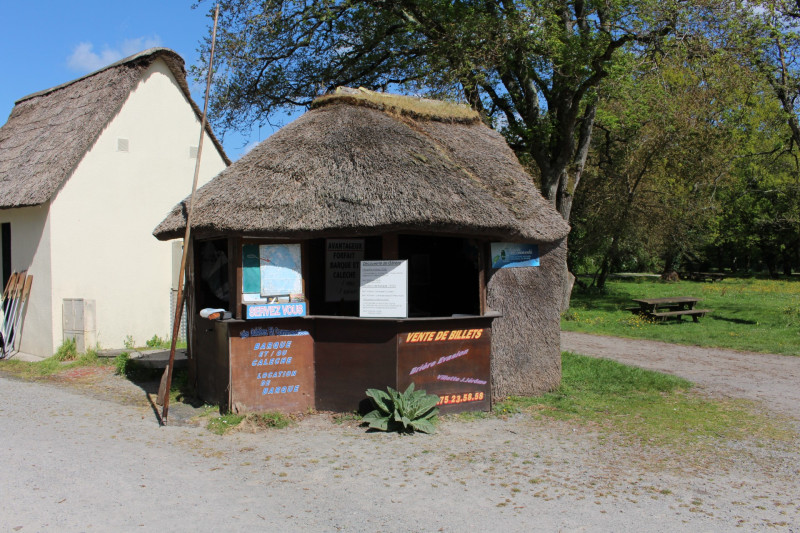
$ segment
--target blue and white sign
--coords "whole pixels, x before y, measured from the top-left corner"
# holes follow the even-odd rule
[[[539,256],[538,245],[525,243],[491,243],[491,266],[496,269],[505,268],[532,267],[539,267]]]
[[[298,302],[294,303],[282,303],[270,304],[246,305],[246,319],[261,319],[278,318],[301,317],[306,315],[306,302]]]
[[[271,244],[259,246],[261,285],[261,297],[277,296],[295,294],[301,294],[303,290],[301,266],[301,244]]]

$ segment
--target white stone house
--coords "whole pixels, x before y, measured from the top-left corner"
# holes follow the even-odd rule
[[[0,248],[3,285],[12,272],[27,270],[34,278],[18,346],[21,352],[42,356],[51,356],[64,339],[65,329],[80,329],[87,348],[98,344],[104,348],[122,347],[128,335],[140,345],[153,336],[171,337],[171,292],[174,288],[175,243],[154,240],[152,230],[174,206],[175,198],[189,195],[194,173],[202,112],[191,99],[182,58],[170,49],[158,48],[141,52],[81,78],[18,100],[0,134]],[[205,133],[199,184],[205,183],[231,163],[209,127]],[[65,300],[70,314],[79,305],[86,313],[80,324],[65,325]]]

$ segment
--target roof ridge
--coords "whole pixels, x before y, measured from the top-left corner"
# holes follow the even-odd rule
[[[362,87],[356,89],[348,87],[337,87],[335,91],[317,98],[311,103],[310,109],[317,109],[331,104],[340,103],[371,108],[391,114],[409,117],[416,120],[430,120],[449,123],[473,124],[482,120],[480,114],[465,104],[436,100],[420,97],[373,91]]]
[[[162,54],[171,54],[183,64],[185,64],[181,56],[173,50],[165,47],[153,47],[127,57],[77,78],[50,88],[38,91],[22,97],[15,101],[15,105],[19,104],[27,100],[54,92],[113,68],[129,63],[131,63],[146,57]]]

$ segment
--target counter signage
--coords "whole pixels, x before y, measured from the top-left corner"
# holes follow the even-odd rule
[[[364,258],[365,243],[364,239],[326,239],[326,265],[325,302],[357,301],[359,293],[359,272],[360,263]]]
[[[382,261],[361,261],[360,286],[360,317],[375,318],[407,318],[408,286],[408,260],[384,260]]]
[[[287,412],[298,412],[314,406],[314,384],[313,339],[306,331],[287,331],[288,335],[241,335],[230,339],[231,389],[231,408],[237,412],[276,410]],[[268,333],[269,329],[255,333]]]
[[[296,302],[294,303],[260,304],[246,306],[246,319],[284,318],[295,317],[301,317],[306,315],[306,302]]]
[[[441,412],[448,413],[470,410],[488,410],[490,406],[490,361],[491,329],[486,328],[442,330],[412,332],[398,335],[398,385],[402,391],[413,381],[416,389],[423,389],[430,394],[436,394],[440,397],[439,407]]]
[[[507,268],[534,267],[539,267],[539,256],[538,245],[534,244],[520,243],[491,243],[490,247],[491,251],[492,268],[496,269]]]

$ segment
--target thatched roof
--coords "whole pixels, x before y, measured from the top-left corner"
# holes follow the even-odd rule
[[[68,83],[26,96],[16,102],[7,122],[0,130],[0,209],[39,205],[49,200],[69,177],[104,129],[118,112],[149,66],[157,59],[161,59],[167,64],[181,89],[199,118],[202,113],[190,96],[183,59],[174,51],[163,48],[153,48],[132,56]],[[213,135],[209,126],[208,133],[225,160],[229,163],[220,143]]]
[[[247,236],[305,238],[319,236],[379,234],[388,231],[466,235],[511,240],[551,242],[565,238],[569,229],[562,217],[545,201],[500,134],[484,125],[470,109],[440,102],[381,95],[352,89],[319,99],[306,114],[269,137],[198,191],[192,231],[197,236],[236,234]],[[164,240],[184,235],[188,199],[178,205],[154,231],[157,238]]]

